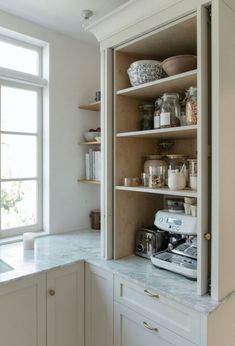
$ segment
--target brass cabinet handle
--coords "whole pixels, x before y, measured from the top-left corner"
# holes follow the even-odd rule
[[[158,328],[154,327],[151,327],[148,323],[144,321],[143,324],[143,325],[145,328],[155,332],[158,332],[159,331]]]
[[[212,240],[211,239],[211,234],[210,233],[206,233],[205,235],[204,233],[204,239],[208,241]]]
[[[154,294],[149,291],[146,289],[144,291],[145,294],[153,298],[158,299],[159,299],[159,295],[158,294]]]
[[[49,291],[49,295],[52,296],[56,295],[55,294],[55,290],[51,289]]]

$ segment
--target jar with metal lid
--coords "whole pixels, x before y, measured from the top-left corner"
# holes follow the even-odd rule
[[[197,123],[197,116],[198,118],[197,109],[197,88],[193,86],[191,86],[186,92],[188,93],[188,97],[186,103],[186,121],[187,125],[196,125]]]
[[[179,98],[179,94],[175,93],[164,93],[162,99],[161,109],[160,116],[160,128],[162,128],[175,127],[180,125],[180,120],[179,122],[180,116],[180,109]]]
[[[145,105],[141,105],[138,107],[141,114],[140,126],[140,130],[149,130],[153,129],[153,121],[154,109],[154,105],[152,104],[143,104]]]
[[[188,185],[189,179],[189,174],[188,163],[187,159],[188,157],[187,155],[176,154],[172,155],[167,155],[168,163],[168,176],[170,172],[175,172],[177,169],[180,173],[183,167],[183,172],[185,176],[186,180],[186,184]]]
[[[159,167],[163,166],[167,167],[167,165],[166,161],[162,159],[164,157],[161,155],[148,155],[144,164],[144,173],[148,174],[150,173],[149,168],[152,167]]]

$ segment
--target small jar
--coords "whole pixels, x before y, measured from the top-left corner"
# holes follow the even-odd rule
[[[153,129],[153,119],[154,109],[154,105],[150,104],[139,105],[139,111],[141,114],[140,126],[140,130],[149,130]]]
[[[197,89],[198,88],[191,86],[187,92],[188,92],[188,97],[186,103],[186,121],[187,125],[196,125],[197,123]]]
[[[164,187],[166,179],[165,180],[166,174],[166,166],[160,166],[156,167],[154,166],[150,166],[149,169],[149,187],[152,188],[160,188]]]
[[[94,209],[96,210],[92,210],[90,214],[91,226],[92,229],[96,230],[100,230],[100,217],[101,213],[99,209]]]
[[[154,129],[159,129],[160,127],[160,119],[161,107],[162,99],[160,98],[158,98],[155,103],[154,119]]]
[[[163,160],[161,155],[148,155],[144,164],[144,171],[146,174],[150,174],[149,167],[158,167],[163,166],[167,167],[167,163]]]
[[[160,113],[160,128],[164,128],[175,127],[180,125],[180,109],[179,98],[179,94],[175,93],[164,93],[162,99],[162,101]]]
[[[188,160],[189,164],[189,185],[192,190],[197,190],[197,159],[190,159]]]

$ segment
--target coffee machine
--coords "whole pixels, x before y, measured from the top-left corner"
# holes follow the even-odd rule
[[[157,228],[169,232],[169,242],[166,250],[153,254],[151,258],[152,263],[157,267],[171,271],[185,276],[196,281],[197,277],[197,218],[183,213],[173,213],[166,210],[161,210],[156,213],[154,223]]]

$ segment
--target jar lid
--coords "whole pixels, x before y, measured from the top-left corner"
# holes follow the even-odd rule
[[[186,161],[193,162],[197,162],[197,159],[189,159]]]
[[[164,93],[163,96],[163,98],[174,98],[179,99],[179,94],[177,93]]]
[[[150,160],[158,160],[163,158],[163,155],[147,155],[146,158]]]
[[[154,110],[154,105],[152,104],[142,104],[144,105],[139,105],[138,109],[139,107],[139,110]]]
[[[172,159],[183,158],[187,158],[188,156],[188,155],[174,154],[172,155],[167,155],[166,154],[167,158]]]

